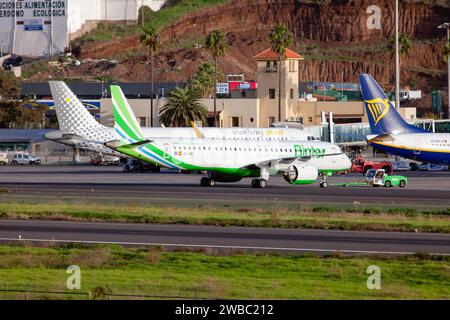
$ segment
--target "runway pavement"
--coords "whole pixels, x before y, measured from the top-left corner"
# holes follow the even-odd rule
[[[303,186],[293,186],[285,182],[282,177],[271,177],[267,189],[255,189],[250,187],[250,178],[236,183],[219,183],[213,188],[199,186],[200,174],[178,174],[173,172],[155,173],[123,173],[120,167],[70,166],[43,166],[39,167],[19,166],[21,167],[5,166],[0,168],[0,188],[9,191],[0,195],[0,199],[10,199],[23,196],[31,198],[73,198],[112,200],[142,201],[153,203],[179,203],[183,204],[194,203],[210,204],[222,203],[257,204],[282,203],[298,204],[307,203],[333,203],[350,205],[354,203],[391,206],[431,206],[450,207],[450,172],[400,172],[408,177],[409,185],[404,189],[397,188],[347,187],[332,186],[326,189],[319,188],[318,184]],[[329,179],[330,184],[334,183],[363,180],[362,174],[336,175]]]
[[[16,242],[20,241],[61,243],[68,242],[101,243],[119,244],[136,246],[151,245],[161,245],[168,248],[183,247],[208,247],[226,250],[245,250],[291,252],[306,252],[329,253],[338,251],[348,254],[387,254],[398,255],[425,252],[432,254],[450,254],[450,235],[442,234],[401,233],[393,232],[361,232],[285,229],[195,226],[125,224],[65,222],[27,221],[0,220],[0,242]]]

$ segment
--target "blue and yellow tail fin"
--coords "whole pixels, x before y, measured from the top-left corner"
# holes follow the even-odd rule
[[[390,134],[413,133],[422,133],[427,131],[410,124],[405,121],[397,111],[392,103],[372,76],[368,74],[361,74],[359,77],[360,80],[361,90],[370,125],[372,134]]]

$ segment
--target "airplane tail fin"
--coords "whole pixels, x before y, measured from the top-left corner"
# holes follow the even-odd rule
[[[417,133],[426,132],[426,131],[408,123],[404,120],[378,84],[370,74],[362,74],[359,76],[362,94],[372,133],[375,134],[390,134],[413,133]]]
[[[63,134],[73,134],[86,137],[94,131],[104,131],[105,127],[95,120],[95,119],[89,112],[82,103],[67,85],[62,81],[49,81],[49,84],[53,99],[60,129]]]
[[[126,139],[132,143],[137,142],[144,140],[144,136],[140,126],[127,100],[120,87],[116,85],[111,85],[111,92],[113,111],[115,123],[115,129],[118,134],[124,139]]]

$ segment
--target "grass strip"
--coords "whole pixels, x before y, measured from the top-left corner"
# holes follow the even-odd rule
[[[397,258],[369,257],[344,257],[333,255],[320,257],[312,255],[241,254],[222,255],[216,251],[185,252],[166,252],[161,248],[126,248],[119,246],[94,246],[72,245],[61,247],[39,247],[2,245],[0,249],[0,290],[49,291],[72,293],[67,295],[44,293],[27,294],[28,299],[85,299],[94,297],[103,298],[96,293],[166,296],[189,298],[238,299],[450,299],[450,259],[445,257],[433,257],[422,255]],[[70,265],[78,265],[81,271],[81,289],[72,291],[66,288],[67,275],[66,268]],[[377,265],[381,271],[381,289],[369,290],[366,285],[368,276],[367,267]],[[0,292],[0,299],[24,299],[24,293]],[[84,297],[75,293],[87,293]]]
[[[143,223],[182,224],[224,226],[303,228],[345,230],[393,231],[422,232],[450,233],[450,209],[422,210],[407,208],[343,208],[315,207],[281,208],[277,207],[269,208],[229,208],[209,206],[200,206],[192,208],[145,206],[140,206],[133,204],[120,206],[89,204],[70,204],[64,203],[44,204],[0,203],[0,218],[9,219],[63,220]]]

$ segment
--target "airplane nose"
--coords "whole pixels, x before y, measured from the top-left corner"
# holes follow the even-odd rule
[[[351,160],[349,159],[347,155],[344,154],[343,156],[344,160],[343,158],[344,168],[346,169],[350,169],[352,164],[351,165]]]

